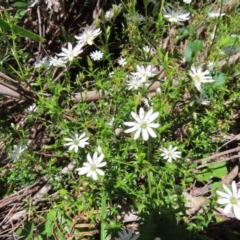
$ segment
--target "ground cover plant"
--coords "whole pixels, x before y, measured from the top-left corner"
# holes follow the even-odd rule
[[[240,214],[239,166],[239,108],[240,86],[238,82],[239,72],[239,49],[240,31],[238,26],[240,9],[238,1],[197,1],[193,0],[175,1],[132,0],[118,1],[12,1],[0,10],[0,70],[1,116],[0,120],[1,148],[0,171],[1,194],[0,207],[0,239],[107,239],[145,239],[238,239]]]

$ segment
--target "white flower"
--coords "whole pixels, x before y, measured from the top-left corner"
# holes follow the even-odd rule
[[[112,72],[109,72],[108,76],[110,77],[110,78],[114,76],[114,71],[110,71]]]
[[[28,112],[36,111],[37,107],[38,108],[36,104],[34,103],[27,108]]]
[[[118,59],[118,64],[121,66],[125,66],[127,63],[126,58],[122,58],[122,57]]]
[[[98,61],[102,59],[103,55],[104,54],[100,51],[97,50],[95,51],[91,53],[90,52],[90,56],[94,61]]]
[[[93,44],[93,40],[99,35],[101,34],[101,30],[100,28],[96,29],[95,30],[93,26],[91,26],[87,25],[84,31],[84,32],[77,36],[74,37],[79,41],[78,44],[83,45],[87,45],[85,44],[91,45]]]
[[[103,176],[104,174],[104,172],[100,169],[98,168],[104,167],[106,164],[106,162],[102,162],[104,156],[102,153],[98,158],[98,154],[99,153],[95,152],[92,158],[88,153],[87,158],[87,162],[83,163],[83,167],[81,168],[77,168],[78,174],[81,175],[87,174],[87,177],[91,177],[93,180],[97,180],[99,175]]]
[[[114,17],[114,11],[112,8],[110,9],[108,11],[107,10],[105,14],[105,18],[108,22],[109,21]]]
[[[111,9],[108,10],[105,14],[105,18],[107,21],[111,20],[114,16],[118,15],[122,8],[122,4],[116,5],[117,4],[113,4]]]
[[[148,46],[145,46],[144,45],[143,50],[145,53],[149,53],[151,50],[152,49]]]
[[[205,105],[206,106],[210,104],[210,102],[205,96],[201,94],[200,97],[196,96],[196,100],[198,104]]]
[[[192,65],[190,70],[189,73],[189,74],[191,77],[197,90],[201,92],[201,83],[208,83],[216,81],[210,76],[207,76],[210,74],[209,70],[203,71],[202,70],[201,66],[197,68],[193,65]]]
[[[44,59],[38,60],[38,61],[34,63],[34,67],[37,68],[48,68],[49,66],[49,62],[47,57],[42,58]]]
[[[225,15],[225,13],[220,13],[220,8],[218,12],[214,12],[212,11],[208,13],[208,17],[212,18],[221,17]]]
[[[103,154],[102,148],[99,146],[98,145],[97,150],[96,152],[101,155],[102,154]]]
[[[159,86],[156,90],[156,94],[159,95],[161,95],[162,91],[160,87]]]
[[[63,58],[59,58],[56,56],[52,57],[49,59],[49,64],[50,66],[59,67],[66,67],[66,61],[63,60]]]
[[[175,147],[173,148],[171,144],[169,147],[170,148],[161,148],[161,150],[163,153],[161,155],[164,159],[171,163],[172,161],[173,160],[177,160],[175,159],[182,157],[180,156],[181,152],[175,150],[177,150],[177,147]]]
[[[183,0],[184,3],[190,4],[192,1],[193,0]]]
[[[88,138],[89,137],[85,138],[84,139],[85,133],[83,133],[79,136],[78,134],[73,134],[75,135],[71,137],[73,138],[65,138],[63,139],[69,142],[63,145],[65,146],[69,146],[69,150],[70,150],[74,149],[76,153],[78,151],[78,147],[84,148],[86,144],[87,146],[89,143],[87,142]]]
[[[58,54],[55,55],[62,57],[62,59],[67,61],[71,61],[76,57],[83,51],[82,49],[82,45],[77,45],[73,48],[71,43],[69,41],[68,44],[68,48],[62,48],[62,52]]]
[[[137,65],[137,72],[130,73],[133,75],[139,78],[142,83],[146,83],[148,80],[150,78],[156,75],[155,70],[157,69],[151,65],[146,66],[148,67],[142,66]]]
[[[115,240],[136,240],[141,236],[138,234],[134,234],[134,231],[131,229],[127,230],[124,228],[123,227],[122,232],[118,232],[118,234],[120,238],[115,238]]]
[[[14,145],[13,148],[13,152],[9,154],[9,158],[10,158],[14,161],[15,161],[19,158],[21,153],[28,148],[27,147],[26,145]]]
[[[223,198],[219,198],[217,203],[226,205],[223,211],[226,215],[227,214],[233,209],[234,214],[237,219],[240,220],[240,188],[237,192],[237,188],[236,183],[234,180],[231,185],[232,185],[232,192],[224,183],[223,186],[225,192],[217,191],[215,192]]]
[[[144,86],[145,85],[141,82],[141,78],[140,80],[137,76],[129,76],[129,75],[125,78],[127,78],[127,82],[128,90],[134,89],[135,90],[136,90]]]
[[[131,112],[132,117],[134,118],[135,122],[124,122],[124,125],[131,127],[130,129],[125,130],[125,133],[135,132],[134,138],[135,140],[139,138],[139,137],[141,133],[143,138],[146,142],[149,138],[149,135],[154,138],[158,137],[157,136],[155,133],[152,128],[158,128],[160,125],[157,123],[152,123],[159,115],[159,113],[157,112],[153,113],[153,109],[150,109],[145,115],[145,112],[143,108],[141,107],[139,111],[139,115],[133,112]]]
[[[188,13],[190,12],[184,13],[181,11],[175,11],[173,10],[168,7],[167,7],[165,12],[164,13],[164,17],[170,22],[177,23],[182,21],[186,21],[190,19],[190,13]]]

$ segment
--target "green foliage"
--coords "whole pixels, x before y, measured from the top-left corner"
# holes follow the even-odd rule
[[[3,31],[7,31],[9,30],[13,34],[19,35],[19,36],[28,38],[35,41],[42,42],[47,41],[44,38],[32,32],[18,26],[11,21],[11,19],[6,10],[4,10],[5,18],[6,16],[7,20],[6,22],[3,18],[0,18],[0,27]]]
[[[218,19],[218,29],[215,43],[210,37],[216,23],[204,15],[205,5],[199,3],[200,9],[194,9],[195,5],[180,5],[191,13],[191,24],[167,22],[163,14],[165,2],[154,4],[146,0],[140,12],[133,1],[123,2],[122,9],[108,22],[103,14],[94,22],[101,27],[102,33],[91,46],[86,45],[82,54],[66,64],[64,68],[49,67],[38,69],[28,62],[32,54],[24,50],[24,37],[41,42],[45,39],[17,25],[17,21],[27,14],[22,9],[12,19],[6,11],[0,16],[1,44],[5,44],[12,50],[6,54],[4,49],[0,49],[1,62],[0,66],[2,71],[17,79],[19,84],[24,82],[26,89],[31,89],[34,93],[33,99],[38,107],[32,111],[27,110],[29,102],[19,103],[19,109],[13,108],[11,116],[5,117],[9,113],[4,109],[0,109],[4,119],[0,120],[1,139],[8,141],[7,152],[11,153],[13,145],[21,143],[30,145],[15,161],[9,159],[11,166],[8,170],[1,167],[0,182],[7,185],[6,195],[31,184],[40,177],[47,176],[47,181],[55,195],[48,192],[44,196],[49,204],[47,211],[42,211],[35,206],[25,203],[31,221],[27,222],[24,227],[18,229],[17,234],[25,239],[68,239],[83,232],[90,231],[99,227],[101,240],[106,240],[116,236],[124,225],[122,220],[126,212],[137,214],[141,239],[204,239],[198,232],[214,221],[213,209],[216,204],[216,191],[222,185],[221,181],[228,173],[227,162],[202,162],[200,167],[198,160],[215,153],[223,143],[225,135],[233,128],[234,117],[239,109],[240,86],[237,79],[240,68],[234,63],[220,68],[217,62],[223,59],[228,63],[229,56],[220,56],[218,51],[220,47],[238,44],[238,37],[232,37],[231,26]],[[134,141],[134,133],[126,133],[126,122],[133,121],[141,106],[147,113],[151,108],[160,115],[154,120],[161,125],[155,129],[156,137],[145,141],[140,137]],[[212,194],[206,195],[208,204],[203,204],[200,211],[194,212],[191,216],[187,214],[186,199],[184,193],[189,192],[194,184],[198,186],[212,182],[211,188]],[[106,165],[101,168],[105,173],[95,181],[86,174],[78,175],[78,169],[86,165],[88,154],[92,156],[94,152],[103,153]],[[147,84],[138,89],[128,89],[128,81],[139,66],[151,66],[156,66],[157,74],[149,78]],[[188,71],[192,64],[204,67],[215,82],[210,83],[203,82],[201,93],[196,89]],[[69,150],[66,141],[71,135],[85,133],[89,144],[76,150]],[[75,35],[80,33],[68,32],[67,26],[61,26],[61,36],[56,43],[60,49],[64,44],[63,39],[76,45]],[[170,160],[163,156],[163,149],[175,146],[180,155]],[[100,48],[104,55],[103,59],[97,63],[87,54]],[[196,33],[202,24],[206,24],[204,31],[196,40]],[[126,65],[120,66],[117,61],[119,56],[126,58]],[[14,1],[11,5],[20,8],[25,1]],[[209,105],[195,99],[202,96],[207,98]],[[86,223],[90,225],[89,229],[75,227]],[[24,119],[24,125],[18,124],[18,115]],[[159,92],[149,90],[159,84]],[[208,61],[216,63],[210,70]],[[173,7],[179,7],[178,3],[172,1]],[[31,138],[33,126],[35,131],[35,137]],[[151,49],[149,52],[142,49],[147,46]],[[142,18],[135,14],[143,12]],[[13,124],[6,122],[10,118]],[[68,169],[67,173],[62,171]]]
[[[226,175],[228,171],[225,162],[220,162],[222,163],[218,163],[212,164],[207,166],[207,168],[202,170],[195,175],[196,179],[200,182],[208,182],[214,177],[221,179]]]
[[[195,40],[192,42],[188,43],[188,44],[185,50],[184,51],[183,55],[186,59],[189,62],[193,61],[199,52],[203,50],[203,43],[199,40]]]

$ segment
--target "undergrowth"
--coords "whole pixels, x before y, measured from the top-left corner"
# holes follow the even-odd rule
[[[47,184],[52,187],[38,200],[43,202],[39,205],[26,197],[24,206],[27,216],[24,226],[19,227],[17,234],[25,239],[93,239],[92,235],[98,231],[98,239],[124,239],[119,232],[132,221],[135,237],[125,239],[207,239],[200,232],[211,223],[221,221],[216,214],[216,209],[218,196],[216,192],[222,185],[222,180],[229,172],[234,162],[199,161],[227,147],[221,148],[226,135],[235,132],[240,93],[238,84],[239,68],[237,61],[231,62],[231,56],[239,52],[239,8],[235,7],[224,12],[225,2],[216,1],[211,4],[207,1],[159,1],[144,0],[142,4],[130,0],[119,2],[109,12],[103,11],[94,21],[92,26],[85,26],[89,34],[86,38],[84,30],[72,34],[62,30],[62,36],[57,43],[60,50],[53,55],[43,51],[42,57],[32,65],[27,63],[28,54],[24,49],[24,38],[20,38],[14,29],[1,29],[0,68],[2,72],[18,80],[17,84],[21,84],[33,95],[24,102],[20,102],[11,109],[1,109],[1,138],[6,144],[9,167],[1,166],[0,184],[7,187],[0,191],[5,197],[32,184],[41,177],[47,177]],[[210,185],[209,191],[202,196],[200,205],[191,195],[192,186],[201,187]],[[6,11],[1,11],[1,18],[12,26],[18,24],[19,16],[10,18]],[[31,139],[33,126],[35,130],[38,142]],[[190,207],[186,204],[190,201],[196,203],[197,207]],[[124,220],[128,212],[132,217],[129,222]],[[43,49],[48,46],[42,43]],[[4,116],[8,116],[7,123]]]

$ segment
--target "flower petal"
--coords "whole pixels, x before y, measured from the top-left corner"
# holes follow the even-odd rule
[[[87,173],[88,171],[89,173],[89,168],[87,167],[81,167],[83,168],[79,168],[75,169],[77,170],[79,175],[83,175]]]
[[[224,198],[230,199],[230,198],[229,194],[225,193],[226,192],[216,191],[217,194]]]
[[[223,211],[226,215],[227,214],[230,212],[232,205],[230,203],[226,205]]]
[[[240,219],[240,207],[238,206],[233,206],[233,211],[235,216],[239,221]]]

